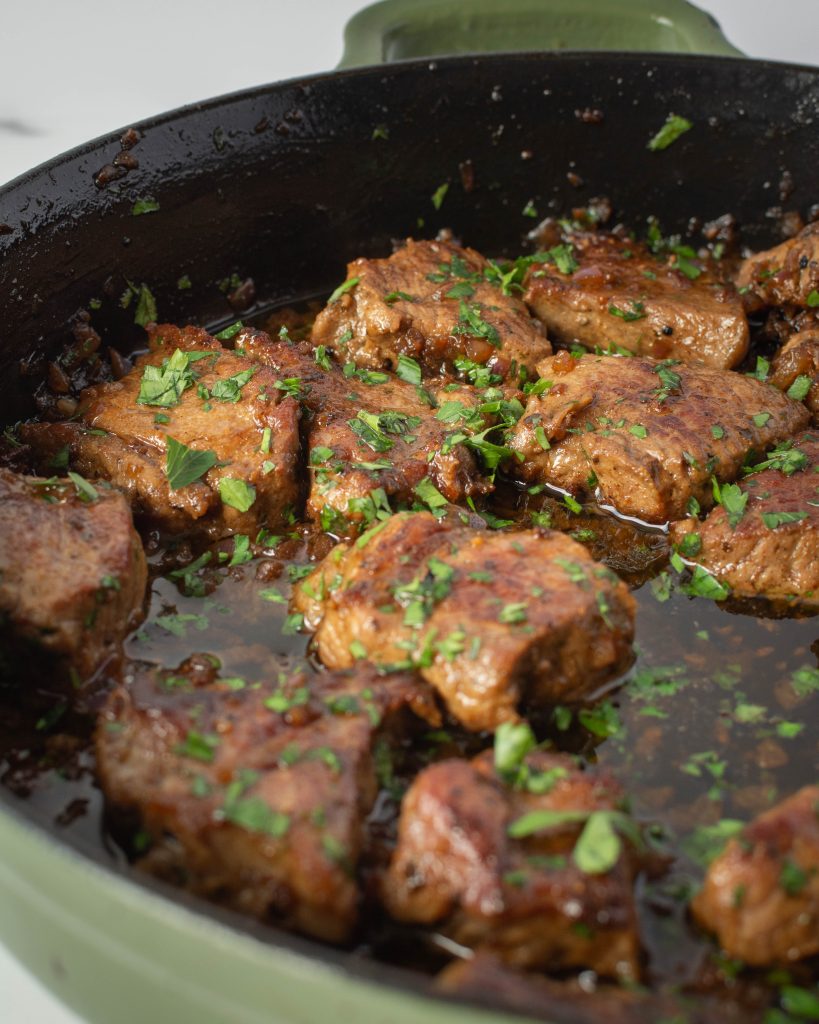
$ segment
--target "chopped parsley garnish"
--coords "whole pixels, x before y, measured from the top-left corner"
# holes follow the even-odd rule
[[[172,407],[177,405],[184,391],[196,383],[196,378],[190,366],[196,359],[217,354],[212,352],[185,352],[177,348],[170,358],[163,360],[161,367],[149,364],[144,368],[137,400],[138,404],[166,407]]]
[[[165,471],[171,490],[178,490],[192,483],[200,478],[214,466],[218,460],[216,453],[211,450],[198,450],[189,447],[169,436],[167,442]]]
[[[397,290],[389,293],[384,296],[384,302],[388,304],[392,304],[399,300],[412,303],[416,300],[410,295],[403,291]]]
[[[256,367],[252,367],[246,370],[239,372],[225,379],[217,380],[210,389],[210,397],[222,401],[235,403],[240,400],[243,388],[250,380],[256,371]]]
[[[174,752],[182,756],[206,762],[213,762],[219,743],[218,735],[204,734],[191,729],[187,734],[184,741],[174,747]]]
[[[421,368],[417,361],[404,355],[399,355],[396,371],[397,375],[400,379],[417,387],[421,385],[422,377],[422,373]]]
[[[732,530],[736,528],[744,514],[749,497],[748,493],[744,492],[737,484],[726,484],[720,485],[717,479],[713,476],[712,481],[714,500],[724,508]]]
[[[322,369],[329,372],[331,369],[331,362],[325,345],[320,345],[315,349],[314,356],[315,363]]]
[[[671,369],[671,366],[676,365],[678,361],[674,360],[667,360],[658,364],[653,368],[660,378],[660,386],[652,392],[660,405],[673,393],[679,393],[682,386],[682,381],[680,375]]]
[[[693,127],[692,122],[685,118],[674,114],[669,114],[664,124],[650,140],[647,144],[647,148],[652,151],[661,151],[667,148],[681,136]]]
[[[336,288],[331,294],[328,299],[328,304],[332,304],[336,302],[345,294],[354,288],[360,281],[360,276],[356,276],[345,281]]]
[[[380,416],[360,410],[356,417],[347,421],[349,427],[354,432],[361,442],[376,452],[387,452],[394,446],[394,442],[385,435],[380,423]]]
[[[442,183],[431,196],[431,202],[436,210],[440,210],[449,188],[449,183]]]
[[[441,493],[429,478],[425,476],[414,489],[414,493],[434,514],[448,506],[448,501]]]
[[[242,513],[247,512],[255,502],[256,496],[256,488],[240,479],[224,477],[219,480],[219,491],[223,504],[233,508]]]
[[[813,385],[813,381],[811,377],[801,374],[794,381],[788,389],[786,393],[791,398],[800,401],[804,400],[807,396]]]
[[[134,216],[143,215],[158,211],[160,208],[160,203],[151,198],[137,199],[131,207],[131,214]]]
[[[762,513],[761,517],[765,526],[769,529],[773,529],[786,524],[800,522],[808,517],[808,513],[804,511],[799,511],[795,512],[776,512]]]
[[[241,320],[230,325],[215,335],[215,338],[220,341],[225,341],[233,339],[243,328],[245,326]]]
[[[72,471],[68,471],[68,477],[73,484],[80,499],[86,502],[96,502],[99,498],[99,494],[97,490],[94,486],[78,473]]]
[[[459,306],[459,319],[457,324],[452,330],[453,334],[473,336],[485,339],[489,344],[496,348],[501,346],[500,337],[496,328],[484,320],[481,315],[481,308],[479,303],[468,304],[461,299]]]
[[[139,326],[146,327],[148,323],[157,322],[158,314],[156,302],[149,288],[143,283],[140,287],[137,293],[137,303],[134,316],[134,322]]]
[[[767,455],[765,459],[755,465],[744,468],[744,472],[749,475],[768,469],[776,469],[788,476],[807,467],[807,456],[799,449],[794,447],[794,442],[789,440],[776,445]]]
[[[819,307],[819,291],[813,289],[808,295],[806,299],[806,305],[811,308]]]
[[[610,303],[608,307],[608,313],[627,322],[637,321],[646,317],[643,302],[631,300],[631,309],[627,310]]]

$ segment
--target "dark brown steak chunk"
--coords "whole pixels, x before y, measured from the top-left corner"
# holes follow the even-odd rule
[[[503,377],[517,379],[517,370],[522,367],[532,374],[538,361],[552,351],[543,327],[531,317],[520,297],[504,293],[499,275],[487,260],[474,250],[441,241],[409,241],[388,259],[357,259],[348,266],[347,282],[357,282],[317,316],[312,335],[314,344],[333,349],[342,361],[348,359],[360,366],[372,369],[396,368],[400,354],[416,359],[430,372],[453,367],[455,360],[465,358],[488,366]]]
[[[753,820],[710,865],[704,885],[692,903],[693,915],[702,926],[715,934],[727,954],[753,966],[786,965],[819,952],[819,786],[807,786]]]
[[[792,388],[794,393],[800,396],[811,413],[814,426],[819,424],[819,328],[797,333],[785,343],[773,359],[771,366],[770,382],[787,393]]]
[[[252,681],[219,679],[208,656],[198,654],[174,671],[139,666],[110,697],[97,726],[96,745],[101,782],[108,801],[119,811],[136,812],[142,827],[156,844],[142,864],[146,869],[166,875],[174,874],[189,888],[259,918],[276,920],[329,941],[342,941],[355,925],[359,898],[355,870],[363,839],[363,823],[377,792],[371,749],[374,735],[406,706],[435,723],[438,717],[429,690],[410,676],[379,677],[372,669],[309,678],[299,675]]]
[[[252,360],[261,362],[289,384],[304,406],[310,480],[307,514],[338,535],[358,527],[389,507],[418,502],[417,487],[428,480],[449,502],[458,504],[492,490],[492,483],[468,441],[456,439],[479,433],[495,422],[491,415],[478,410],[486,396],[472,387],[441,380],[423,388],[381,371],[358,370],[349,364],[347,377],[339,366],[320,353],[318,366],[311,347],[268,338],[264,333],[245,330],[236,337],[237,346]],[[491,442],[495,432],[486,435]]]
[[[0,631],[5,643],[28,642],[60,657],[83,679],[88,678],[118,651],[120,642],[141,616],[147,573],[145,556],[124,497],[101,482],[80,482],[80,488],[70,482],[24,477],[0,468]]]
[[[713,502],[711,479],[732,480],[738,475],[747,456],[788,438],[809,422],[804,406],[756,379],[728,371],[655,362],[646,359],[585,355],[576,358],[564,353],[542,361],[538,373],[552,384],[543,394],[530,396],[524,415],[512,432],[509,445],[524,456],[523,463],[510,463],[513,471],[528,483],[549,483],[580,497],[593,496],[623,514],[655,524],[682,517],[692,497],[707,509]]]
[[[421,772],[403,799],[397,846],[381,890],[388,912],[401,921],[435,926],[464,946],[491,951],[511,965],[556,970],[585,967],[607,976],[635,979],[638,974],[639,941],[632,888],[636,865],[629,842],[625,842],[611,869],[586,873],[574,862],[573,853],[579,836],[593,812],[615,811],[624,797],[616,782],[603,771],[580,771],[569,756],[538,752],[528,755],[527,768],[542,785],[539,794],[511,787],[496,774],[490,751],[469,762],[455,759],[437,763]],[[536,812],[554,812],[554,819],[518,839],[510,835],[510,827]]]
[[[690,364],[727,368],[735,367],[746,354],[749,341],[748,326],[740,297],[732,285],[724,283],[705,269],[692,279],[679,270],[679,257],[672,257],[672,261],[656,257],[643,244],[604,233],[578,233],[570,238],[579,267],[571,274],[563,274],[551,263],[533,264],[527,275],[525,301],[554,337],[568,344],[578,343],[590,349],[608,351],[622,350],[659,359],[674,358]],[[688,259],[684,264],[693,275],[702,268]]]
[[[316,631],[315,644],[321,661],[330,668],[350,667],[360,657],[382,665],[412,665],[438,690],[452,714],[471,730],[493,729],[501,722],[517,719],[517,706],[580,700],[627,667],[632,657],[634,602],[625,585],[608,569],[593,560],[582,546],[561,533],[537,529],[506,533],[477,530],[437,520],[430,513],[399,514],[350,544],[339,545],[295,592],[295,607],[304,614],[307,627]]]
[[[20,429],[21,437],[32,446],[43,464],[67,448],[71,465],[84,475],[104,477],[125,493],[135,511],[171,530],[196,529],[213,536],[239,532],[253,535],[262,525],[274,529],[285,524],[299,502],[298,462],[299,458],[298,403],[276,387],[276,374],[225,349],[202,329],[160,325],[151,334],[152,352],[138,359],[133,370],[117,382],[89,387],[81,395],[81,416],[77,422],[29,424]],[[211,452],[210,468],[191,482],[174,487],[165,470],[169,437],[196,452]],[[138,401],[148,395],[142,379],[155,373],[168,361],[164,378],[151,386],[152,404]],[[184,384],[174,382],[173,365],[183,366]],[[238,488],[239,500],[230,497],[229,487]]]
[[[745,498],[737,498],[745,504],[732,515],[728,512],[736,507],[729,503],[714,508],[703,522],[690,517],[672,526],[671,537],[685,555],[728,585],[736,596],[800,599],[802,603],[819,604],[819,435],[810,432],[795,439],[793,443],[774,450],[763,461],[779,468],[769,468],[748,476],[738,485]]]
[[[755,254],[744,261],[737,275],[736,281],[738,288],[745,289],[745,304],[752,311],[768,306],[779,306],[788,304],[806,308],[819,304],[811,299],[811,295],[819,295],[819,222],[812,222],[796,236],[770,249]]]

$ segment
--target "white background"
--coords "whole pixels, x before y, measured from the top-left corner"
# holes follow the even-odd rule
[[[363,0],[162,0],[141,0],[127,5],[114,0],[2,0],[0,13],[0,184],[69,147],[176,106],[248,86],[333,68],[340,58],[343,25],[364,4]],[[729,39],[747,55],[808,64],[819,64],[819,0],[700,0],[700,6],[716,15]],[[0,1016],[5,1024],[80,1024],[78,1018],[59,1005],[0,948]]]

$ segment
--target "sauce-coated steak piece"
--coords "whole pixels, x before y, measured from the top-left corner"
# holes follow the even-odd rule
[[[0,632],[8,643],[28,642],[62,658],[81,679],[89,677],[112,656],[141,614],[147,576],[144,552],[124,497],[103,483],[25,477],[0,468]]]
[[[706,930],[714,932],[727,954],[753,966],[785,965],[819,953],[819,786],[807,786],[753,820],[710,865],[704,885],[691,904],[694,917]]]
[[[97,725],[96,746],[102,787],[110,804],[121,812],[135,812],[154,845],[142,862],[147,870],[176,878],[193,890],[263,919],[275,920],[330,941],[343,941],[355,924],[359,899],[355,870],[363,839],[363,821],[378,793],[371,749],[378,730],[390,728],[403,708],[410,708],[434,724],[438,718],[430,690],[406,674],[382,679],[371,668],[311,678],[284,674],[257,684],[249,680],[220,680],[208,656],[195,655],[174,671],[136,666],[124,685],[112,693]]]
[[[295,399],[277,387],[276,374],[227,350],[204,330],[160,325],[151,332],[151,349],[122,380],[90,387],[81,394],[80,419],[70,422],[29,424],[19,432],[45,463],[63,451],[78,472],[107,479],[127,495],[135,511],[170,530],[196,529],[215,537],[236,532],[254,534],[262,525],[274,529],[287,523],[298,504],[299,407]]]
[[[594,497],[623,514],[655,524],[682,517],[693,498],[705,509],[713,503],[712,477],[720,481],[736,479],[747,457],[788,438],[810,421],[805,407],[767,384],[735,372],[643,359],[561,353],[540,363],[539,372],[548,385],[541,394],[531,394],[524,414],[511,434],[510,447],[525,457],[522,463],[511,463],[511,470],[528,483],[549,483],[580,497]]]
[[[423,512],[396,515],[350,544],[338,545],[294,593],[295,607],[304,614],[306,627],[316,631],[315,644],[321,661],[330,668],[348,667],[363,657],[382,666],[413,666],[439,691],[451,713],[471,730],[493,729],[501,722],[517,719],[519,703],[546,704],[581,700],[631,662],[635,604],[625,585],[607,568],[593,560],[582,546],[563,534],[539,529],[502,533],[464,527]]]
[[[420,772],[402,802],[398,843],[381,890],[388,912],[401,921],[435,926],[463,945],[493,952],[511,965],[547,969],[590,968],[603,975],[634,979],[638,976],[639,941],[632,886],[637,861],[630,843],[615,834],[627,817],[619,809],[624,795],[614,780],[604,772],[579,770],[569,756],[534,752],[527,756],[522,784],[512,784],[498,774],[489,751],[471,762],[447,759]],[[620,852],[595,871],[576,853],[581,833],[613,829]]]
[[[672,525],[671,537],[683,555],[702,566],[728,586],[736,596],[781,598],[819,606],[819,435],[809,432],[775,449],[760,461],[760,465],[769,467],[745,477],[730,498],[723,496],[723,503],[712,510],[703,523],[692,516]]]
[[[653,255],[646,246],[629,239],[603,233],[578,233],[570,236],[576,267],[570,274],[562,271],[552,263],[533,263],[526,276],[526,302],[555,338],[567,344],[577,343],[592,350],[613,351],[622,350],[659,359],[674,358],[686,363],[725,368],[735,367],[748,351],[749,329],[739,294],[731,284],[726,284],[697,263],[674,256],[669,260]]]
[[[491,414],[480,410],[487,405],[485,392],[451,381],[430,382],[426,387],[380,371],[357,370],[351,363],[344,370],[325,354],[313,352],[309,345],[271,339],[261,331],[244,330],[235,338],[238,350],[275,371],[302,403],[309,477],[308,516],[336,534],[351,532],[372,519],[375,513],[417,502],[427,480],[447,501],[458,504],[491,491],[493,486],[478,454],[484,436],[490,442],[496,431],[486,432],[495,422]]]
[[[811,414],[814,425],[819,425],[819,328],[799,332],[788,339],[773,359],[771,366],[770,382],[792,396],[804,401]]]
[[[770,249],[755,254],[744,261],[737,275],[736,282],[738,287],[744,291],[745,304],[752,311],[769,306],[788,305],[809,308],[819,305],[819,222],[812,222],[794,237]]]
[[[345,291],[332,300],[316,319],[312,336],[314,344],[327,346],[359,366],[377,370],[397,367],[400,354],[418,360],[429,373],[453,367],[461,358],[485,365],[505,378],[516,380],[521,367],[531,375],[538,361],[552,351],[543,326],[532,318],[521,299],[504,286],[500,271],[476,251],[446,241],[410,241],[386,259],[358,259],[349,264]]]

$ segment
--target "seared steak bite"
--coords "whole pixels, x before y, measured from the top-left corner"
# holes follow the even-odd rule
[[[819,953],[819,785],[805,787],[751,822],[710,865],[704,885],[691,904],[694,917],[707,930],[713,932],[728,955],[753,966],[785,965]]]
[[[747,476],[736,486],[721,489],[722,502],[703,522],[691,517],[672,525],[671,538],[683,554],[712,573],[737,596],[796,599],[819,606],[819,435],[810,432],[779,446],[760,459],[760,466],[770,466]]]
[[[814,425],[819,425],[819,328],[797,333],[785,343],[772,361],[770,383],[796,398],[803,401],[811,413]]]
[[[76,482],[22,476],[0,468],[0,638],[7,653],[18,644],[39,647],[63,660],[81,680],[89,677],[118,651],[119,644],[141,615],[147,576],[145,555],[124,497],[100,482],[91,483],[77,476]]]
[[[501,722],[517,719],[517,705],[578,701],[627,667],[632,657],[634,602],[625,585],[608,569],[593,560],[583,547],[563,534],[538,529],[507,533],[482,531],[439,520],[425,512],[394,515],[351,544],[338,545],[294,594],[295,607],[304,614],[306,627],[314,630],[318,657],[330,668],[348,667],[361,657],[382,665],[414,666],[439,691],[451,713],[470,730],[494,729]]]
[[[809,418],[804,406],[756,379],[722,370],[641,359],[561,353],[542,362],[537,369],[547,385],[542,393],[531,395],[524,414],[510,434],[509,446],[524,457],[521,463],[510,462],[513,471],[528,483],[548,483],[580,496],[596,496],[601,503],[613,506],[619,513],[655,524],[682,517],[692,498],[705,508],[713,503],[712,479],[734,480],[751,452],[762,452],[807,425]]]
[[[521,299],[507,292],[498,269],[474,250],[443,241],[410,241],[387,259],[358,259],[349,264],[343,293],[335,295],[316,319],[312,335],[314,344],[327,346],[337,352],[340,359],[371,369],[397,368],[401,354],[417,360],[430,372],[452,367],[463,358],[489,367],[502,376],[516,380],[520,367],[532,374],[537,362],[552,351],[543,327],[531,317]]]
[[[265,364],[298,395],[306,412],[304,427],[307,437],[310,488],[307,505],[308,515],[335,533],[344,533],[389,510],[391,504],[412,504],[430,483],[448,502],[461,503],[492,490],[491,478],[481,467],[477,452],[495,436],[493,413],[484,411],[486,393],[452,382],[439,381],[427,388],[379,371],[356,370],[351,363],[343,370],[323,352],[314,353],[308,345],[295,345],[286,340],[272,340],[262,332],[246,330],[236,336],[237,347],[251,359]],[[489,397],[504,397],[496,388]]]
[[[670,261],[653,255],[647,247],[632,240],[605,233],[579,233],[569,236],[577,268],[567,274],[552,262],[533,263],[527,273],[525,301],[536,315],[546,325],[551,335],[567,344],[577,343],[593,350],[613,351],[622,350],[659,359],[672,358],[688,363],[729,369],[741,362],[749,346],[749,329],[740,298],[734,287],[718,279],[694,261],[673,256]]]
[[[89,387],[82,393],[79,420],[65,423],[24,425],[20,432],[45,465],[61,452],[67,452],[71,465],[83,474],[105,478],[125,493],[135,511],[170,530],[195,529],[216,536],[238,532],[252,534],[264,525],[274,529],[286,522],[298,503],[299,407],[295,399],[276,388],[277,375],[226,350],[204,330],[160,325],[151,334],[151,351],[137,360],[133,370],[118,381]]]
[[[792,238],[770,249],[754,254],[743,262],[735,280],[739,289],[743,291],[746,307],[752,311],[768,306],[792,305],[806,308],[819,305],[819,222],[813,222]]]
[[[433,926],[463,945],[493,952],[511,965],[556,970],[585,967],[604,975],[634,979],[638,974],[639,941],[632,887],[636,864],[630,841],[620,838],[620,828],[634,834],[635,827],[619,809],[624,794],[606,772],[581,771],[568,756],[534,752],[524,760],[522,782],[515,786],[494,767],[491,751],[471,761],[455,760],[441,761],[421,772],[403,799],[397,846],[382,886],[382,898],[390,914],[402,921]],[[598,865],[593,858],[605,853]]]
[[[370,749],[376,732],[407,707],[434,724],[438,715],[428,689],[406,674],[382,679],[370,668],[308,679],[302,674],[255,681],[218,678],[211,659],[200,654],[172,671],[140,666],[110,697],[97,727],[96,746],[101,781],[109,803],[120,812],[133,812],[155,845],[143,863],[148,870],[179,875],[188,887],[255,916],[279,921],[329,941],[344,941],[355,924],[359,895],[354,874],[363,839],[363,821],[378,792]]]

